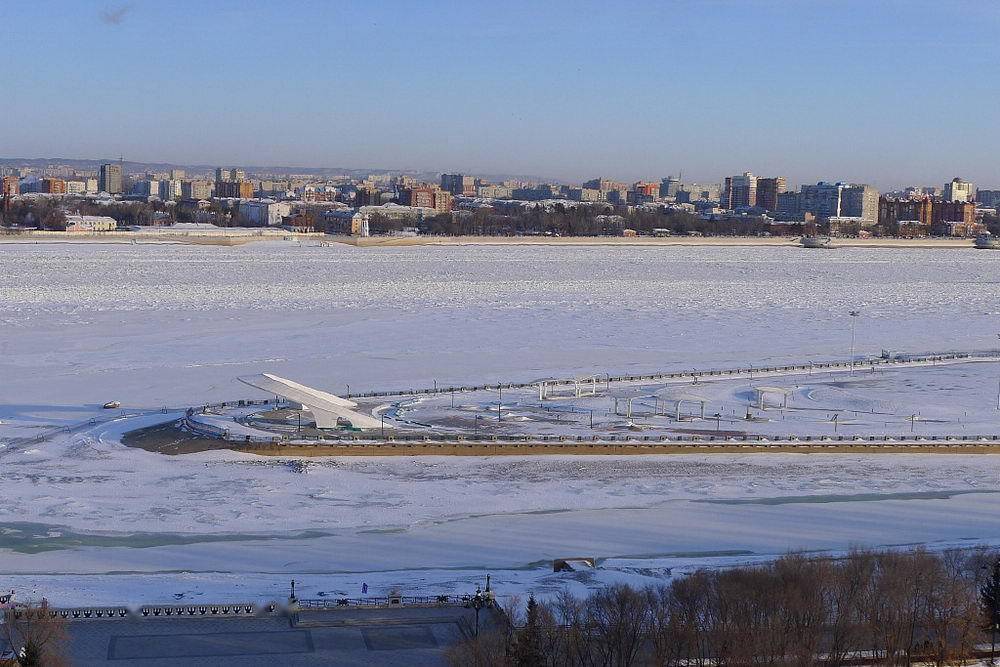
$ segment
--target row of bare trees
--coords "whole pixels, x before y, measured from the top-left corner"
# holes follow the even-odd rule
[[[0,209],[0,224],[7,226],[35,227],[48,230],[61,231],[66,229],[66,213],[113,217],[121,227],[152,224],[155,217],[165,216],[165,222],[196,222],[197,218],[195,210],[190,207],[157,201],[147,202],[134,201],[125,203],[104,204],[83,198],[66,197],[61,199],[49,198],[23,198],[13,200],[5,209]],[[236,225],[239,221],[217,201],[212,201],[208,208],[211,218],[223,226]]]
[[[1000,570],[987,567],[997,556],[981,549],[939,553],[917,552],[855,552],[839,560],[791,555],[765,565],[697,572],[660,587],[641,589],[616,584],[581,599],[564,593],[548,604],[530,599],[524,612],[515,603],[507,614],[511,622],[454,648],[448,659],[456,665],[541,667],[655,665],[659,666],[846,665],[860,662],[907,666],[918,660],[941,665],[958,663],[989,637],[984,630],[991,622],[983,601],[993,578],[994,594],[1000,592]]]
[[[369,222],[371,234],[386,234],[415,225],[422,234],[458,236],[464,235],[507,236],[544,234],[566,236],[619,236],[624,228],[651,235],[655,230],[666,230],[679,235],[695,232],[706,235],[757,235],[769,232],[770,224],[759,220],[705,220],[690,213],[674,211],[632,211],[620,216],[610,207],[571,207],[557,204],[549,209],[530,209],[514,212],[502,212],[486,208],[463,214],[445,213],[427,217],[417,222],[390,218],[377,214],[371,216]]]

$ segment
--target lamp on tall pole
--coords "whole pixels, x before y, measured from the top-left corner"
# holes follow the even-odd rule
[[[855,344],[856,322],[860,312],[856,310],[848,311],[851,318],[851,337],[850,360],[850,374],[854,375],[854,356]]]
[[[479,620],[480,610],[489,604],[491,596],[489,574],[487,578],[486,590],[484,591],[477,585],[476,593],[469,599],[469,605],[475,610],[475,636],[479,636]]]

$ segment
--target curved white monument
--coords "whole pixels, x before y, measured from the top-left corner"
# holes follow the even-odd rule
[[[320,390],[314,389],[287,379],[268,373],[253,376],[236,378],[243,383],[296,403],[300,404],[312,414],[318,428],[337,428],[339,418],[348,421],[353,427],[365,430],[379,428],[383,425],[380,420],[352,409],[357,407],[357,403]]]

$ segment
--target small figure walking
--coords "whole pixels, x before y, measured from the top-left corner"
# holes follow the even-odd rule
[[[362,593],[363,595],[367,595],[368,591],[368,586],[366,582],[363,582],[362,587]]]

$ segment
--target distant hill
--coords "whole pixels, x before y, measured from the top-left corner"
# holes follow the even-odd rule
[[[277,176],[298,175],[307,175],[319,178],[346,176],[357,178],[372,174],[401,174],[425,181],[436,181],[442,172],[373,168],[275,166],[232,164],[181,164],[161,162],[142,162],[125,160],[123,164],[127,172],[138,173],[149,171],[160,172],[172,169],[181,169],[196,174],[211,173],[218,167],[240,167],[253,174],[265,174]],[[42,158],[10,158],[0,157],[0,166],[43,168],[49,166],[60,165],[82,170],[96,170],[104,163],[117,162],[118,158],[78,159],[58,157]],[[535,176],[504,174],[469,173],[472,175],[496,182],[510,179],[517,180],[554,182],[558,181]]]

